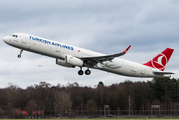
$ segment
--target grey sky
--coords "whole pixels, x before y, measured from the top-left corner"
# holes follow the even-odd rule
[[[99,81],[103,81],[107,85],[122,82],[126,80],[141,81],[146,80],[150,80],[152,79],[133,78],[120,76],[96,70],[92,70],[92,74],[89,76],[79,76],[77,72],[79,68],[72,69],[59,66],[55,64],[55,59],[23,51],[22,58],[18,59],[17,56],[20,50],[9,46],[2,41],[2,38],[15,32],[27,33],[57,41],[108,54],[119,53],[129,45],[133,45],[126,55],[121,57],[121,58],[130,60],[136,62],[142,63],[146,62],[168,47],[174,48],[175,50],[167,66],[166,71],[172,71],[177,73],[171,77],[179,78],[178,61],[179,57],[178,52],[179,40],[179,1],[177,0],[108,0],[32,0],[0,0],[0,39],[1,37],[0,46],[1,53],[0,66],[0,81],[1,83],[0,88],[6,87],[9,82],[16,84],[23,88],[44,81],[51,83],[52,85],[56,85],[59,83],[64,84],[76,82],[84,86],[95,86]],[[42,64],[42,68],[38,66]]]

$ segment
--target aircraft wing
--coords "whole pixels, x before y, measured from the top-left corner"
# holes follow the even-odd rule
[[[116,57],[122,56],[122,55],[126,54],[126,53],[129,49],[131,46],[130,44],[123,52],[111,55],[100,56],[88,57],[82,57],[80,58],[86,61],[89,61],[97,63],[99,62],[102,63],[104,61],[110,61]]]

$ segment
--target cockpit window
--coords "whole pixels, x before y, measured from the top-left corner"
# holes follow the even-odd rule
[[[15,38],[19,37],[16,35],[12,35],[12,37],[17,37]]]

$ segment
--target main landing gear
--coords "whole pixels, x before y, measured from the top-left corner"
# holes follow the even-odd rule
[[[86,75],[90,75],[91,73],[91,72],[88,68],[85,72]],[[82,67],[78,72],[79,75],[83,75],[84,71],[83,73]]]
[[[21,58],[21,55],[23,51],[24,50],[20,49],[20,54],[16,57]]]

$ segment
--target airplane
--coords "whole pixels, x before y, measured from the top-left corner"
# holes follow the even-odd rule
[[[159,54],[152,59],[147,62],[143,64],[141,64],[126,60],[119,58],[121,56],[127,53],[127,52],[131,46],[130,44],[125,50],[121,52],[116,54],[108,55],[81,48],[66,44],[47,39],[28,34],[22,33],[14,33],[10,36],[4,36],[3,41],[9,45],[20,49],[20,54],[18,54],[18,58],[22,58],[21,57],[23,50],[28,51],[39,54],[54,58],[56,59],[56,64],[64,67],[68,67],[73,68],[77,66],[81,69],[78,72],[79,76],[84,74],[82,68],[86,67],[85,74],[90,76],[91,72],[89,69],[96,69],[112,73],[119,75],[134,77],[150,78],[157,77],[170,77],[170,76],[175,73],[169,72],[165,72],[164,70],[174,50],[175,49],[169,48],[167,48]]]

